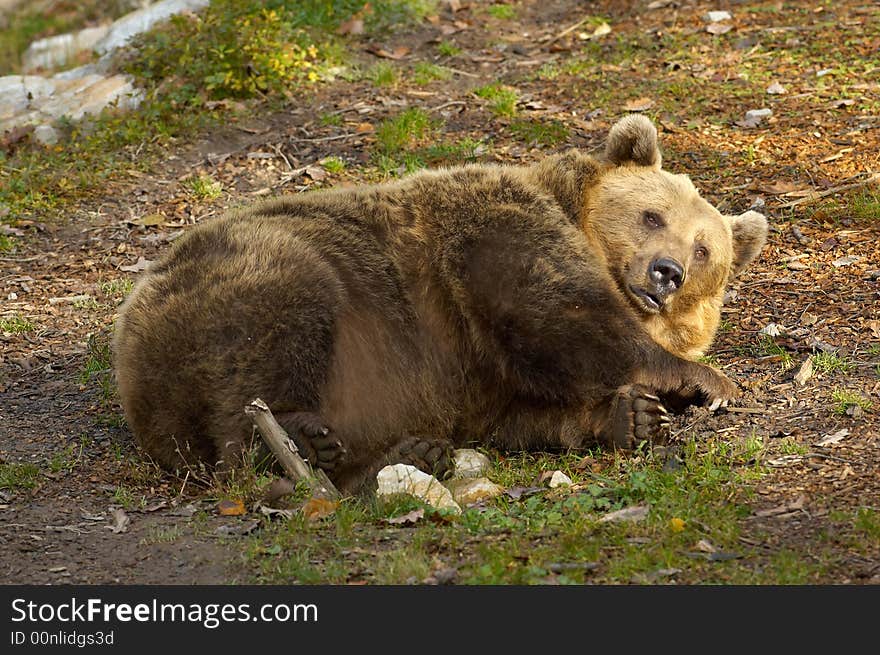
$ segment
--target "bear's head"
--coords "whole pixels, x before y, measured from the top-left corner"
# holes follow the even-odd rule
[[[693,359],[703,354],[712,341],[720,320],[720,310],[726,284],[756,258],[765,243],[768,227],[765,217],[753,210],[737,216],[724,215],[702,198],[688,177],[661,170],[661,158],[655,126],[643,115],[630,115],[615,124],[609,134],[605,151],[605,165],[594,187],[588,191],[582,216],[584,230],[605,258],[605,264],[618,286],[643,318],[646,329],[656,341],[675,354]]]

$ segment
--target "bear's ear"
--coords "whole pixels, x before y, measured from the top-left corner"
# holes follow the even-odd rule
[[[765,244],[768,232],[768,223],[764,215],[754,211],[748,211],[741,215],[728,217],[732,228],[734,257],[731,267],[731,278],[735,277],[749,265],[758,255]]]
[[[658,144],[657,130],[648,118],[639,114],[632,114],[625,117],[612,126],[608,136],[605,151],[605,156],[610,162],[619,165],[631,162],[641,166],[649,166],[659,170],[662,160]]]

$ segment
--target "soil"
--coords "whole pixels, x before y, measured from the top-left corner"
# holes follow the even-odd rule
[[[273,194],[375,180],[368,167],[375,137],[368,127],[413,105],[444,119],[443,138],[492,141],[481,161],[528,162],[564,147],[596,148],[627,103],[660,92],[651,115],[659,120],[668,168],[690,174],[709,200],[732,213],[762,204],[772,223],[770,242],[758,263],[734,283],[723,312],[726,323],[712,350],[716,363],[745,388],[744,397],[728,412],[691,411],[677,419],[677,431],[726,433],[732,439],[761,438],[768,472],[755,484],[759,500],[743,522],[742,541],[770,553],[788,550],[808,557],[818,541],[834,552],[821,583],[880,582],[880,541],[857,544],[839,518],[865,508],[880,509],[880,438],[876,410],[880,396],[880,244],[877,219],[849,209],[869,173],[880,170],[880,90],[876,71],[839,67],[858,99],[855,104],[837,104],[830,91],[783,53],[787,38],[833,49],[846,40],[850,63],[880,48],[878,8],[846,0],[822,7],[787,11],[775,2],[753,3],[765,11],[747,11],[740,2],[733,8],[736,38],[718,48],[702,17],[712,5],[674,2],[648,12],[642,2],[521,1],[516,20],[499,20],[465,6],[454,14],[446,7],[434,21],[376,42],[364,38],[353,46],[365,66],[380,60],[366,47],[410,48],[398,66],[437,60],[437,41],[453,40],[463,53],[443,63],[460,71],[449,80],[377,88],[368,81],[337,81],[297,95],[283,111],[256,118],[232,118],[226,127],[169,151],[150,174],[122,174],[99,193],[57,215],[17,223],[24,232],[18,252],[0,259],[0,293],[3,315],[18,314],[37,326],[31,332],[0,334],[0,462],[31,462],[41,467],[35,489],[0,489],[0,581],[19,583],[231,583],[251,580],[236,539],[224,526],[241,531],[241,520],[218,515],[215,502],[196,483],[159,472],[138,453],[113,398],[101,389],[102,372],[83,375],[88,360],[106,341],[120,300],[104,284],[139,275],[122,267],[156,259],[179,234],[235,205]],[[558,36],[587,14],[609,17],[613,38],[642,43],[669,33],[693,41],[692,62],[679,67],[663,49],[635,50],[632,57],[593,66],[616,81],[598,103],[593,87],[565,71],[552,80],[534,75],[545,65],[563,66],[577,56],[595,26],[588,24]],[[517,86],[521,115],[538,121],[557,120],[569,127],[568,139],[551,147],[515,139],[508,119],[494,117],[472,90],[497,79]],[[787,95],[763,97],[775,116],[756,127],[735,125],[735,118],[756,107],[754,95],[732,94],[758,55],[764,71],[790,88]],[[793,378],[808,356],[827,351],[846,358],[847,370],[819,371],[802,384]],[[683,80],[702,79],[716,94],[697,102],[657,84],[679,74]],[[203,172],[224,185],[219,200],[198,200],[182,181]],[[838,414],[833,390],[852,390],[873,406]],[[331,155],[349,163],[344,173],[326,173],[317,163]],[[318,117],[334,111],[343,117],[342,125],[322,125]],[[130,522],[119,532],[112,511],[122,506]],[[772,323],[782,327],[761,344],[760,331]],[[826,193],[826,199],[812,202],[806,192]]]

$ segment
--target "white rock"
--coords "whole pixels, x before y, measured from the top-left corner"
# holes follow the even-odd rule
[[[447,482],[446,486],[452,494],[454,500],[461,506],[467,506],[499,496],[504,492],[504,488],[494,483],[487,478],[483,477],[468,479],[455,479]]]
[[[403,464],[385,466],[377,475],[378,486],[377,497],[385,497],[400,494],[410,495],[438,509],[447,509],[457,513],[461,512],[460,506],[455,502],[450,491],[443,486],[435,477],[425,473],[412,466]]]
[[[57,143],[59,139],[58,133],[51,125],[43,124],[36,127],[33,134],[35,139],[39,142],[45,145],[53,145]]]
[[[0,121],[7,120],[20,113],[38,106],[44,99],[49,97],[55,91],[55,82],[36,76],[27,76],[13,75],[0,77]]]
[[[106,36],[94,45],[94,50],[101,54],[105,54],[122,46],[133,37],[150,29],[157,23],[174,15],[187,11],[197,11],[209,5],[209,0],[163,0],[152,5],[125,15],[111,25]]]
[[[705,18],[708,22],[713,23],[731,19],[732,17],[730,13],[726,11],[709,11],[705,16]]]
[[[22,70],[27,73],[39,69],[50,69],[62,66],[75,59],[79,54],[91,51],[96,43],[106,35],[109,29],[109,25],[87,28],[78,32],[58,35],[42,39],[32,42],[22,56]]]
[[[553,473],[549,481],[549,488],[556,488],[562,486],[571,486],[573,483],[571,479],[565,474],[558,470],[553,472]]]
[[[759,121],[765,118],[772,116],[773,113],[771,109],[767,108],[763,108],[765,109],[750,110],[746,112],[745,117],[745,121]]]
[[[453,454],[454,466],[454,476],[457,478],[478,478],[485,475],[491,467],[491,463],[488,457],[478,451],[471,449],[456,449]]]
[[[142,91],[135,89],[131,81],[127,77],[120,75],[107,78],[96,75],[88,75],[80,79],[58,82],[58,92],[38,109],[41,113],[55,119],[65,116],[73,120],[79,120],[87,114],[97,114],[106,107],[112,104],[123,110],[136,108],[143,98]]]
[[[773,95],[778,94],[786,94],[787,90],[778,82],[774,82],[766,89],[766,93]]]

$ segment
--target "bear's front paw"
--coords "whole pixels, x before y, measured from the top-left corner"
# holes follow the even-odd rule
[[[650,389],[641,385],[633,384],[618,388],[611,401],[609,425],[604,435],[606,441],[615,448],[631,450],[644,440],[655,444],[664,443],[669,439],[671,420],[667,411],[657,396],[652,393]]]
[[[700,378],[697,382],[697,394],[702,404],[708,405],[710,410],[714,411],[723,406],[727,406],[729,402],[738,396],[740,392],[736,384],[721,372],[709,367],[704,367],[705,375]]]
[[[407,439],[400,443],[397,448],[399,455],[399,463],[411,465],[442,480],[449,476],[452,472],[454,467],[452,455],[453,445],[449,440],[441,439],[424,439],[415,437]]]

